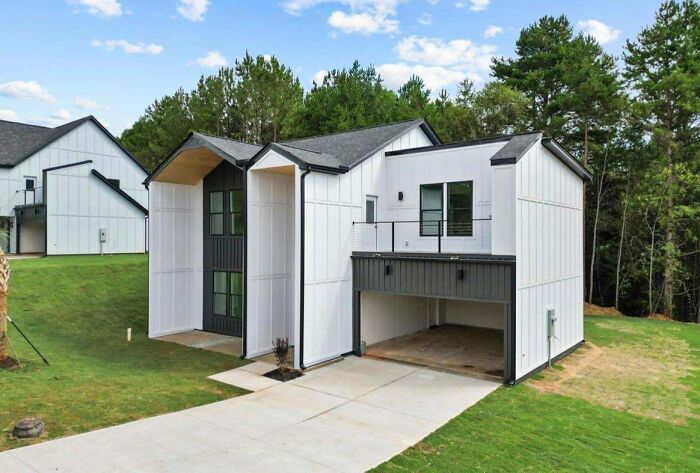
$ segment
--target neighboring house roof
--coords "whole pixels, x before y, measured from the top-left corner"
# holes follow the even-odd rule
[[[415,128],[422,128],[430,140],[434,145],[441,143],[436,133],[424,119],[416,119],[401,122],[318,136],[284,141],[280,144],[317,152],[336,157],[340,165],[351,168],[377,152],[405,133]]]
[[[122,146],[118,141],[94,116],[90,115],[66,124],[53,128],[0,120],[0,167],[12,168],[84,123],[91,121],[99,128],[133,161],[145,172],[147,172],[143,165]]]
[[[502,142],[506,141],[506,145],[499,149],[490,159],[492,165],[498,165],[515,164],[529,151],[531,147],[539,141],[563,163],[581,178],[587,181],[592,180],[592,174],[583,165],[552,138],[543,138],[542,132],[527,132],[527,133],[504,135],[445,144],[387,152],[387,156],[418,153],[443,149],[460,148]]]

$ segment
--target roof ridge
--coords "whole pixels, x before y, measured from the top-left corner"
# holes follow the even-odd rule
[[[260,146],[260,147],[264,146],[264,145],[257,143],[253,143],[247,142],[243,140],[227,137],[223,136],[215,135],[209,133],[199,132],[196,131],[192,133],[194,133],[205,136],[210,137],[222,139],[243,144],[254,146]]]
[[[349,133],[384,127],[406,123],[424,121],[426,121],[422,118],[415,118],[394,122],[374,125],[363,127],[358,128],[350,130],[333,132],[332,133],[320,134],[304,137],[297,138],[286,140],[280,143],[286,143],[308,139],[312,139]]]
[[[321,155],[336,157],[337,156],[331,155],[326,153],[297,146],[293,146],[282,142],[279,143],[275,142],[274,144],[281,146],[288,147],[293,149],[305,151]]]

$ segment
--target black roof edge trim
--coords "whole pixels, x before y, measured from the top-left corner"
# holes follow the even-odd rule
[[[140,210],[145,214],[148,215],[148,210],[132,197],[128,194],[118,187],[114,186],[111,182],[109,182],[108,178],[103,175],[94,169],[92,168],[91,173],[103,182],[129,202]]]
[[[582,179],[589,182],[594,178],[590,171],[559,144],[555,139],[548,137],[541,140],[542,144],[560,160],[564,164],[568,167]]]
[[[539,132],[534,131],[516,134],[501,135],[457,142],[412,148],[387,152],[385,156],[392,156],[417,153],[438,150],[480,145],[496,143],[509,140],[516,136],[522,136],[537,133]]]
[[[537,139],[532,141],[525,149],[521,151],[517,157],[497,158],[494,157],[495,155],[490,158],[491,165],[494,166],[502,165],[515,164],[539,141],[542,139],[542,135],[540,132]]]
[[[94,162],[91,160],[84,160],[78,162],[61,165],[42,169],[42,172],[49,172],[62,169],[88,164]]]
[[[147,177],[143,182],[146,187],[178,156],[184,146],[194,135],[211,136],[195,132],[189,132],[186,136],[169,155],[161,161]],[[233,157],[208,141],[207,142],[207,146],[202,146],[202,148],[206,148],[218,155],[223,159],[240,168],[243,169],[243,168],[247,160],[238,160]],[[191,148],[195,150],[199,148]]]
[[[102,130],[122,151],[146,174],[148,174],[147,168],[134,156],[119,142],[119,140],[110,133],[94,116],[90,115],[88,118]]]

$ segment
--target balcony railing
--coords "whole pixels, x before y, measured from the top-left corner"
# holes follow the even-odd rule
[[[483,252],[481,244],[485,235],[490,234],[490,226],[491,218],[486,219],[473,219],[469,222],[456,222],[448,220],[399,221],[353,222],[353,251],[398,252],[431,252],[435,253],[452,252]]]
[[[33,189],[22,189],[17,191],[19,198],[16,205],[27,205],[38,204],[43,203],[43,195],[41,187],[36,187]]]

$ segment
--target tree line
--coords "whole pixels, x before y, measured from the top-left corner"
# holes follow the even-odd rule
[[[575,32],[568,18],[546,16],[521,31],[512,58],[494,58],[491,65],[491,81],[478,90],[468,79],[460,83],[452,96],[443,90],[435,94],[415,75],[396,91],[387,89],[374,67],[355,63],[349,68],[331,70],[306,92],[291,69],[274,58],[246,54],[230,68],[221,68],[217,74],[201,77],[194,91],[180,90],[155,101],[121,138],[122,143],[151,169],[193,130],[258,143],[329,133],[419,117],[427,119],[444,142],[535,130],[557,139],[595,175],[585,197],[586,243],[586,299],[590,302],[618,308],[629,315],[663,314],[678,320],[700,321],[700,7],[696,1],[665,1],[656,13],[655,21],[626,42],[621,58],[609,55],[593,37]]]

